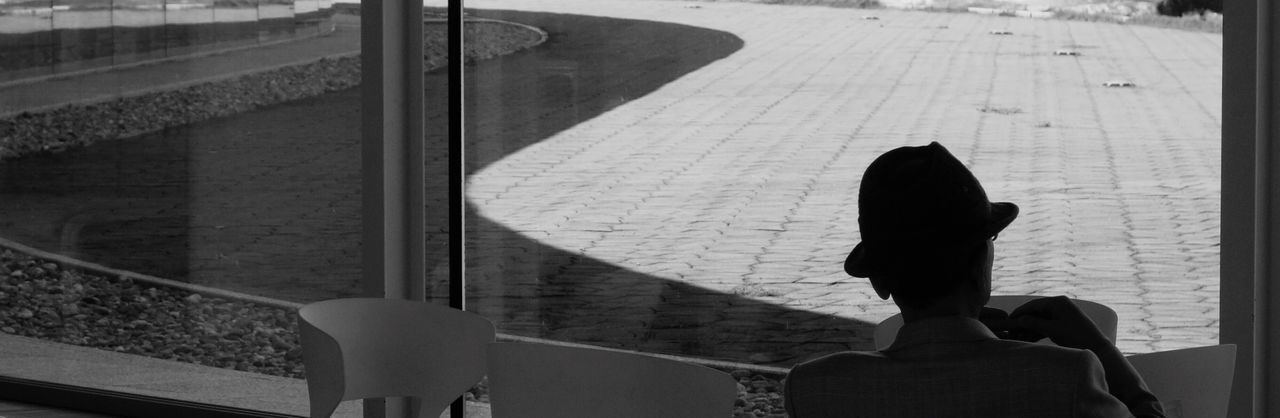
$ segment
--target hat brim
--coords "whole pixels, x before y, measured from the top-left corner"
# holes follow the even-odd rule
[[[997,234],[1011,224],[1019,213],[1019,207],[1010,202],[995,202],[991,204],[991,218],[988,225],[988,235],[993,236]]]
[[[1019,207],[1009,202],[992,202],[991,207],[991,218],[989,219],[986,233],[988,237],[994,236],[1010,225],[1019,213]],[[867,248],[860,241],[846,259],[844,265],[845,272],[851,276],[863,278],[869,277],[874,273],[867,252]]]
[[[863,243],[858,243],[846,259],[844,265],[845,272],[851,276],[856,277],[865,278],[871,276],[871,271],[867,262],[868,258],[866,253],[866,249]]]

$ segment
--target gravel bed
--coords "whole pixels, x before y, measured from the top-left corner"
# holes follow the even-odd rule
[[[360,83],[360,57],[323,58],[315,62],[272,70],[165,91],[153,92],[91,104],[78,104],[37,112],[26,112],[0,118],[0,160],[36,153],[55,152],[100,141],[127,138],[182,125],[253,110],[261,107],[354,87]],[[465,57],[470,62],[506,54],[535,45],[541,40],[541,34],[521,26],[484,21],[467,24]],[[447,46],[444,40],[445,25],[441,23],[424,24],[424,62],[427,69],[436,69],[447,65]]]
[[[44,340],[224,368],[297,378],[303,377],[295,313],[282,309],[220,298],[208,297],[177,289],[135,282],[127,278],[98,275],[62,268],[59,264],[6,249],[0,252],[0,332]]]
[[[275,307],[199,294],[119,277],[91,273],[69,268],[5,248],[0,251],[0,332],[43,340],[210,366],[292,378],[304,378],[296,312]],[[739,395],[734,407],[734,418],[783,417],[780,376],[761,375],[747,370],[727,370],[739,383]],[[487,389],[483,382],[465,395],[469,400],[488,401]]]

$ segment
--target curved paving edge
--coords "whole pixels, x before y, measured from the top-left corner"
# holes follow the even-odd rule
[[[986,129],[990,136],[996,136],[1009,130],[1017,134],[1028,134],[1029,127],[1021,123],[1000,123],[1003,122],[1020,122],[1025,116],[1019,116],[1015,114],[1007,115],[996,113],[982,112],[966,106],[952,106],[951,108],[939,109],[936,103],[948,103],[947,97],[953,102],[958,93],[954,89],[964,87],[969,83],[957,83],[952,79],[941,77],[939,73],[932,76],[921,79],[929,81],[933,85],[941,84],[952,88],[938,90],[930,95],[922,95],[918,97],[927,97],[940,100],[927,100],[923,102],[928,106],[921,106],[911,107],[912,112],[894,112],[888,111],[880,113],[878,117],[873,113],[861,119],[855,118],[848,122],[857,122],[867,126],[856,129],[840,129],[839,120],[831,121],[832,125],[829,127],[824,124],[814,123],[805,125],[809,129],[822,129],[819,133],[825,137],[829,135],[834,138],[839,138],[852,132],[859,135],[875,136],[884,135],[892,135],[893,140],[914,141],[931,133],[960,131],[956,138],[964,139],[971,138],[976,139],[978,133],[982,133],[981,129]],[[753,281],[759,288],[745,287],[732,289],[748,296],[755,295],[766,297],[786,296],[779,289],[783,286],[791,286],[784,283],[775,284],[765,280],[772,278],[770,276],[776,277],[786,274],[779,269],[769,268],[771,263],[775,263],[774,267],[787,267],[785,266],[777,266],[774,259],[762,259],[758,265],[762,269],[756,269],[755,275],[745,278]],[[1092,133],[1096,126],[1078,121],[1066,120],[1069,118],[1054,117],[1052,127],[1046,125],[1042,127],[1036,126],[1030,133],[1043,143],[1057,143],[1062,140],[1069,134],[1069,130],[1073,129],[1078,132],[1083,129],[1088,129],[1087,133]],[[807,115],[813,119],[827,121],[823,114],[816,113],[801,113],[807,110],[814,112],[814,107],[805,105],[804,101],[782,100],[778,106],[772,106],[761,108],[758,115],[744,114],[750,112],[740,112],[731,114],[747,117],[764,118],[764,122],[777,122],[773,118],[780,118],[787,115],[783,112],[802,112],[798,114]],[[683,288],[679,291],[668,291],[672,287],[682,285],[681,281],[674,280],[670,281],[660,280],[653,280],[661,278],[634,271],[626,271],[627,277],[633,277],[639,285],[656,284],[644,289],[652,292],[650,296],[655,296],[664,300],[674,300],[674,297],[692,294],[688,292],[696,289]],[[541,120],[535,119],[530,124],[544,133],[551,134],[560,133],[565,126],[574,126],[573,130],[567,132],[574,133],[584,132],[585,128],[596,128],[607,129],[633,125],[625,123],[610,124],[605,122],[619,122],[615,118],[620,116],[620,112],[605,112],[606,118],[596,119],[588,126],[580,126],[546,123]],[[885,98],[877,97],[876,93],[885,93],[878,88],[886,86],[893,88],[914,88],[918,89],[922,87],[911,83],[869,83],[868,88],[864,89],[865,96],[874,103],[878,98],[887,110],[897,106],[903,106],[899,102],[903,96],[890,94]],[[1009,88],[1015,88],[1030,81],[1038,81],[1034,79],[1024,80],[1020,79],[1018,83],[1007,85],[1003,83],[987,90],[996,90],[991,94],[987,94],[985,102],[1000,106],[996,109],[1009,109],[1012,104],[1016,104],[1017,96],[1013,96]],[[534,253],[546,260],[555,261],[554,258],[562,256],[565,261],[564,265],[572,267],[581,271],[581,262],[584,258],[579,254],[568,252],[554,252],[539,245],[532,245],[528,247],[541,252]],[[1091,192],[1093,189],[1082,190],[1064,189],[1062,190],[1032,190],[1042,202],[1039,203],[1042,207],[1046,204],[1052,204],[1071,196],[1076,196],[1080,192]],[[629,109],[634,110],[641,107],[656,98],[662,98],[661,94],[654,95],[636,94],[620,94],[613,96],[614,92],[620,91],[627,93],[624,89],[613,89],[611,90],[603,90],[604,94],[624,99],[644,96],[644,100],[638,100],[631,102],[624,102],[622,109]],[[775,123],[757,123],[747,125],[742,132],[741,138],[745,140],[758,134],[769,134],[773,132],[781,132],[789,130],[780,128],[782,125]],[[1091,95],[1080,95],[1086,99],[1092,99],[1091,94],[1100,96],[1106,94],[1113,95],[1123,99],[1125,103],[1145,101],[1148,97],[1142,93],[1150,93],[1150,90],[1142,89],[1133,89],[1125,92],[1137,93],[1136,97],[1120,96],[1122,94],[1130,94],[1122,92],[1114,92],[1090,91]],[[655,323],[670,328],[664,331],[677,332],[681,326],[685,326],[691,321],[700,320],[700,318],[692,317],[684,317],[676,315],[669,315],[659,318],[663,321]],[[1056,274],[1058,266],[1050,265],[1047,269],[1042,265],[1012,266],[1020,270],[1025,270],[1029,279],[1038,279],[1042,276]],[[1015,164],[1026,161],[1038,161],[1038,159],[1025,159],[1021,158],[1008,160],[1002,159],[987,160],[988,156],[981,153],[975,153],[977,159],[982,162],[978,166],[996,168],[998,163]],[[824,277],[820,275],[806,273],[806,281],[794,283],[797,287],[808,286],[819,283],[827,282],[827,284],[835,283],[838,276]],[[775,34],[771,36],[764,36],[765,34],[749,38],[748,43],[753,43],[757,46],[765,46],[781,44],[784,39]],[[918,121],[918,129],[909,135],[904,137],[896,137],[893,127],[900,126],[900,122],[907,120]],[[831,294],[810,294],[797,295],[796,299],[808,306],[813,306],[812,304],[830,296],[846,294],[843,292],[826,292]],[[908,27],[904,25],[892,25],[893,20],[880,21],[891,24],[883,30],[892,33],[901,33],[909,30],[930,29],[941,29],[941,25],[936,26],[922,25],[924,27]],[[1113,158],[1107,160],[1107,162],[1115,160],[1117,156],[1121,159],[1134,160],[1129,153],[1133,149],[1125,148],[1130,144],[1116,143],[1107,151],[1120,151],[1120,153],[1111,155]],[[780,61],[784,64],[793,65],[796,70],[812,70],[811,66],[822,64],[821,62],[816,63],[803,60],[774,60],[775,65]],[[574,219],[584,223],[583,232],[593,232],[595,225],[586,225],[586,222],[606,224],[607,218],[593,218],[575,215]],[[977,61],[968,58],[974,56],[988,56],[985,54],[965,54],[952,60],[959,64],[976,62],[979,70],[987,68],[985,60]],[[569,275],[560,275],[555,278],[561,281],[555,285],[562,287],[552,287],[550,290],[567,289],[578,283],[573,279],[583,277],[566,277]],[[798,215],[808,215],[797,218],[800,223],[813,223],[813,219],[828,221],[833,218],[827,214],[801,213]],[[1115,119],[1110,112],[1103,114],[1109,117],[1100,121],[1101,126],[1095,128],[1104,132],[1110,130],[1105,127],[1120,126],[1124,123]],[[996,55],[998,60],[1010,60],[1017,61],[1034,59],[1041,55],[1031,54],[1027,55],[1017,54]],[[765,221],[769,214],[765,210],[770,208],[760,208],[759,214],[749,213],[744,213],[737,218],[742,221],[752,221],[757,217]],[[749,92],[760,92],[759,97],[739,95],[726,97],[736,97],[746,101],[751,101],[768,98],[768,94],[773,94],[771,90],[749,90]],[[1048,260],[1055,260],[1056,253],[1034,253],[1028,254],[1024,252],[1021,256],[1031,261],[1038,261],[1041,256]],[[685,268],[677,265],[670,266],[669,265],[642,265],[636,270],[653,271],[659,269],[673,270]],[[1070,159],[1066,162],[1075,168],[1081,168],[1080,162],[1097,161],[1089,158],[1092,154],[1074,155],[1080,160]],[[1017,179],[1008,179],[1000,183],[1001,190],[1010,191],[1022,190],[1017,187]],[[601,271],[607,274],[615,273],[617,269],[602,262],[597,263],[593,260],[590,267],[599,267]],[[1082,68],[1089,71],[1083,76],[1096,75],[1100,70],[1094,66],[1083,66],[1097,60],[1086,60],[1081,61]],[[1022,105],[1030,110],[1027,116],[1037,115],[1045,111],[1055,111],[1053,107],[1044,110],[1041,106]],[[884,60],[868,59],[864,62],[872,62],[882,67],[891,66],[901,64],[891,60]],[[843,81],[869,79],[871,77],[849,77],[850,73],[846,72],[836,79],[837,83]],[[842,68],[861,71],[871,71],[874,66],[857,65],[846,65]],[[971,27],[969,32],[975,33],[982,39],[987,39],[984,26]],[[760,221],[756,229],[766,233],[776,229],[773,225]],[[996,150],[1011,144],[1001,142],[987,144],[983,149]],[[1120,190],[1127,193],[1139,190],[1144,184],[1131,184]],[[848,231],[833,231],[832,240],[838,240],[848,236]],[[701,12],[686,11],[678,15],[669,11],[663,10],[673,16],[682,16],[689,13],[688,19],[692,20],[698,17],[692,14]],[[1039,280],[1025,284],[1039,286],[1043,284],[1057,286],[1055,282],[1047,280]],[[713,16],[706,16],[710,19],[717,19],[722,22],[732,23],[731,19],[723,19],[723,14],[718,13]],[[997,172],[1018,172],[1027,168],[1021,165],[1013,165],[1011,170],[1000,170]],[[937,57],[932,55],[925,55],[919,58],[923,62],[937,62]],[[534,320],[544,319],[553,321],[559,319],[553,315],[547,314],[540,317],[530,317]],[[1141,70],[1137,72],[1146,72],[1150,70],[1120,67],[1112,69],[1127,72]],[[1045,228],[1057,227],[1058,223],[1042,226],[1032,222],[1028,222],[1023,225]],[[1029,155],[1031,151],[1037,151],[1041,148],[1030,150],[1023,148],[1015,148],[1019,155]],[[1016,37],[990,38],[989,39],[1006,39],[1010,45],[1006,47],[1015,47]],[[804,137],[812,137],[807,129],[794,130],[794,135],[804,135]],[[1141,207],[1125,208],[1128,213],[1141,213],[1146,211]],[[772,13],[771,21],[789,17],[784,13]],[[813,90],[798,90],[796,97],[801,98],[806,97],[801,94],[815,94]],[[1072,170],[1067,174],[1078,176],[1095,174],[1087,171],[1082,173],[1077,170]],[[706,281],[708,276],[702,275],[697,275],[689,277],[689,280]],[[824,196],[829,197],[842,196],[844,193],[820,193],[813,196]],[[1100,283],[1097,289],[1102,290],[1110,289],[1116,291],[1116,286],[1106,286]],[[1196,167],[1194,159],[1181,162],[1187,167]],[[788,252],[799,250],[795,248],[776,248],[789,253],[780,255],[794,256]],[[1074,33],[1087,39],[1092,31],[1076,32]],[[737,248],[729,248],[724,245],[717,245],[716,248],[738,252]],[[990,46],[984,43],[977,46],[987,45],[988,48],[997,49],[1001,47],[1000,42]],[[1093,50],[1089,56],[1098,56],[1106,50]],[[1081,238],[1091,238],[1082,234],[1081,236],[1069,236],[1065,238],[1077,240]],[[735,263],[731,261],[721,261],[720,264],[744,265],[747,263]],[[590,77],[580,76],[575,80],[586,81],[594,80]],[[1018,25],[1018,22],[1001,21],[993,23]],[[784,189],[794,189],[785,184],[778,184],[779,190]],[[849,20],[845,23],[862,24],[870,24],[855,20]],[[939,41],[947,41],[942,33],[935,37]],[[682,80],[677,80],[678,83],[694,82],[693,78]],[[791,73],[787,67],[777,71],[784,74]],[[831,309],[844,309],[850,306],[840,306],[832,305]],[[1035,211],[1029,211],[1026,220],[1030,221]],[[1068,222],[1073,220],[1068,216],[1063,216],[1060,220]],[[741,159],[746,160],[754,157],[743,153]],[[1051,165],[1041,172],[1052,172],[1052,168],[1057,167]],[[1093,254],[1082,254],[1077,258],[1093,257]],[[824,77],[813,80],[816,82],[829,81]],[[686,154],[671,153],[667,155],[680,157]],[[864,313],[855,313],[853,315],[861,315],[868,318],[872,316]],[[1116,298],[1131,297],[1126,294],[1118,294]],[[585,138],[598,138],[593,135],[579,135]],[[1135,246],[1142,245],[1145,241],[1134,241]],[[1020,147],[1029,146],[1029,143],[1016,143]],[[913,26],[922,23],[917,20],[912,19]],[[1140,106],[1132,106],[1127,109],[1144,109]],[[885,119],[886,115],[892,116],[896,115],[896,119]],[[752,177],[744,177],[743,181],[753,181]],[[762,58],[767,59],[772,54],[762,54]],[[590,278],[593,271],[586,271],[587,275],[583,275]],[[1128,116],[1122,111],[1113,115]],[[767,168],[766,162],[761,162],[761,168]],[[973,71],[979,75],[983,74],[987,71]],[[708,127],[708,129],[720,129],[722,126]],[[970,148],[976,148],[978,144],[976,140]],[[1055,287],[1052,291],[1062,291],[1060,287]],[[521,289],[511,288],[512,294]],[[772,25],[771,27],[788,27],[784,25]],[[538,139],[542,139],[546,136],[534,135]],[[943,122],[939,122],[934,116],[942,118]],[[1137,117],[1130,117],[1125,119],[1139,120]],[[646,9],[652,9],[649,4],[645,4]],[[670,91],[679,91],[682,89],[666,89]],[[1118,32],[1119,28],[1107,28]],[[906,33],[900,36],[910,39]],[[1018,242],[1018,239],[1006,240],[1012,242]],[[660,288],[655,285],[660,284],[667,288]],[[913,57],[907,64],[917,60]],[[714,106],[702,106],[706,108],[717,108]],[[953,77],[960,77],[966,74],[958,74]],[[775,153],[779,155],[790,155],[785,153]],[[670,115],[671,112],[657,113]],[[790,144],[780,144],[780,146],[790,146]],[[797,232],[796,228],[791,228],[792,232]],[[1018,238],[1011,233],[1010,238]],[[840,244],[836,242],[832,247],[836,247]],[[851,60],[859,58],[852,55]],[[916,95],[905,95],[909,97],[917,97]],[[782,50],[778,53],[784,53],[789,51]],[[1206,106],[1211,110],[1215,106]],[[722,155],[726,153],[720,151],[716,151]],[[501,228],[501,225],[493,225],[497,228]],[[976,100],[983,100],[980,95]],[[606,105],[605,110],[612,109]],[[1104,205],[1107,210],[1112,207]],[[545,254],[552,254],[552,256],[542,256]],[[953,26],[953,30],[961,28]],[[1152,153],[1153,157],[1160,154]],[[849,208],[848,204],[841,207]],[[1079,83],[1082,86],[1090,84]],[[668,125],[658,125],[659,128]],[[500,157],[504,154],[494,154]],[[734,189],[726,188],[724,189],[732,191]],[[761,189],[767,191],[776,189]],[[1136,52],[1143,52],[1140,48]],[[987,50],[973,52],[987,52]],[[1008,103],[1008,101],[1015,101],[1015,103]],[[1082,219],[1079,221],[1086,221],[1089,219]],[[783,33],[782,35],[795,36]],[[754,108],[748,105],[747,109]],[[553,162],[558,160],[547,159]],[[1128,186],[1137,186],[1134,189]],[[1142,218],[1135,221],[1144,221]],[[1089,292],[1093,289],[1084,289]],[[1156,70],[1157,75],[1162,74]],[[1189,86],[1196,87],[1194,83]],[[850,164],[860,166],[863,164]],[[775,40],[780,42],[770,43]],[[851,39],[863,39],[857,37]],[[824,110],[824,107],[816,110]],[[670,120],[666,120],[670,126]],[[805,226],[803,225],[790,225],[794,226]],[[1040,229],[1032,229],[1037,232]],[[1052,276],[1045,279],[1053,279]],[[1148,306],[1142,306],[1144,310]],[[1176,123],[1171,126],[1177,127]],[[973,121],[975,117],[979,120]],[[1074,153],[1067,156],[1072,157]],[[601,273],[598,277],[605,275]],[[759,27],[766,27],[764,24]],[[732,119],[727,122],[734,122]],[[1165,176],[1172,179],[1172,176]],[[1055,208],[1061,205],[1054,205]],[[1017,284],[1024,284],[1023,281]],[[904,18],[903,22],[908,22]],[[881,30],[869,28],[871,30]],[[622,122],[626,122],[624,117]],[[1053,221],[1058,219],[1048,219]],[[585,258],[590,260],[590,256]],[[553,126],[542,128],[549,125]],[[871,56],[866,58],[875,58]],[[991,79],[994,80],[994,74]],[[741,126],[741,124],[732,126]],[[706,132],[715,132],[709,130]],[[704,137],[709,135],[700,135]],[[574,119],[569,122],[578,120]],[[722,215],[720,218],[725,219]],[[1040,216],[1044,214],[1036,214]],[[511,125],[517,127],[518,125]]]
[[[682,10],[655,2],[636,7],[605,1],[477,0],[510,8],[673,21],[735,33],[747,41],[743,51],[619,108],[498,160],[469,178],[468,193],[482,216],[549,246],[661,277],[754,296],[774,304],[872,321],[890,315],[894,308],[838,269],[857,234],[853,184],[871,158],[892,147],[941,139],[977,171],[992,196],[1025,204],[1024,216],[1001,237],[997,294],[1069,294],[1115,306],[1122,319],[1122,350],[1141,353],[1216,341],[1219,127],[1221,36],[1206,33],[1104,23],[878,10],[879,20],[859,20],[859,12],[721,4]],[[1103,83],[1112,79],[1134,80],[1136,88],[1110,89]],[[1054,55],[1055,48],[1080,48],[1082,57]]]
[[[183,282],[110,267],[42,250],[0,237],[0,247],[27,254],[37,258],[43,258],[95,274],[116,276],[156,286],[169,287],[204,295],[252,303],[289,310],[297,310],[305,304]],[[610,351],[641,354],[653,356],[725,370],[744,370],[759,374],[782,375],[788,372],[786,368],[727,361],[688,357],[605,347],[539,338],[497,333],[498,341],[526,342],[561,346],[600,349]],[[468,21],[504,24],[523,28],[538,33],[539,39],[531,47],[544,43],[548,38],[547,32],[537,27],[521,23],[487,18],[473,18]],[[281,68],[307,64],[306,62],[261,69],[263,72]],[[252,74],[258,72],[248,72],[221,78],[225,79]],[[444,19],[424,19],[424,22],[444,22]],[[345,57],[359,55],[357,53],[339,55],[335,57]],[[316,58],[316,61],[335,56]],[[426,70],[438,68],[431,67]],[[177,89],[186,86],[172,88]]]
[[[305,304],[252,295],[172,280],[114,268],[38,249],[4,238],[0,238],[0,247],[27,254],[37,258],[47,259],[88,272],[105,276],[115,276],[153,285],[174,288],[204,295],[255,303],[278,308],[296,310]]]
[[[521,23],[496,19],[486,18],[469,17],[465,19],[466,22],[479,23],[489,23],[502,24],[521,28],[532,31],[539,34],[539,40],[521,49],[528,48],[540,45],[548,39],[548,33],[542,29],[534,26]],[[448,19],[432,18],[423,19],[423,23],[447,23]],[[510,51],[515,52],[516,50]]]

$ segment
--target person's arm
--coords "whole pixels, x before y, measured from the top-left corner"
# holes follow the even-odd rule
[[[1120,417],[1129,418],[1134,416],[1133,412],[1115,396],[1109,392],[1106,380],[1106,372],[1097,357],[1090,350],[1078,350],[1079,355],[1077,365],[1073,368],[1077,376],[1075,380],[1076,386],[1071,400],[1072,410],[1070,416],[1081,418],[1116,418]]]
[[[1140,418],[1164,418],[1164,412],[1157,398],[1150,392],[1142,378],[1122,354],[1085,314],[1065,296],[1034,299],[1015,310],[1008,316],[1012,326],[1029,330],[1046,336],[1059,346],[1088,350],[1096,356],[1104,369],[1106,382],[1111,394],[1125,404],[1133,415]]]
[[[1088,349],[1097,355],[1106,373],[1106,379],[1109,389],[1113,396],[1122,401],[1136,418],[1164,418],[1165,414],[1157,397],[1149,390],[1139,374],[1114,345],[1108,344],[1104,347]]]

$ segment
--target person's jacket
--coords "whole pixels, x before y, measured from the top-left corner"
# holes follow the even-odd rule
[[[792,369],[785,380],[785,404],[791,418],[854,417],[900,418],[982,417],[1028,417],[1047,418],[1164,416],[1155,397],[1146,392],[1138,398],[1150,400],[1128,407],[1109,392],[1102,365],[1091,351],[999,339],[978,320],[961,317],[925,319],[903,325],[891,347],[881,351],[837,353],[799,364]]]

